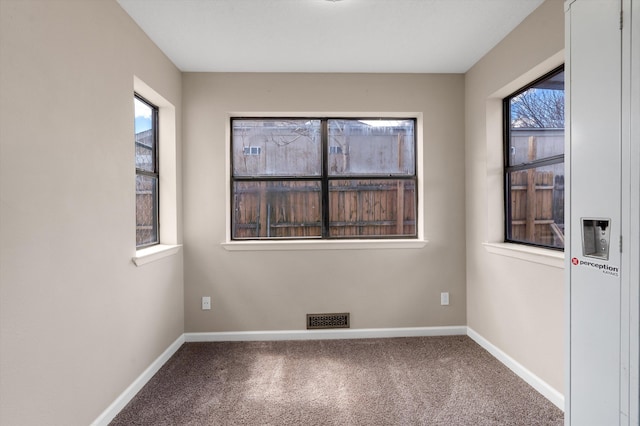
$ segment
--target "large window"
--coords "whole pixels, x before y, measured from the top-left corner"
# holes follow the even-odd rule
[[[134,98],[135,118],[135,156],[136,178],[136,246],[139,248],[160,243],[158,230],[159,218],[159,203],[158,142],[158,108],[136,94]]]
[[[416,222],[417,198],[415,119],[263,118],[232,118],[231,123],[231,178],[232,208],[231,233],[233,239],[380,238],[415,238],[417,234]]]
[[[564,248],[564,68],[561,67],[535,81],[504,99],[505,135],[505,215],[506,221],[505,237],[506,241],[560,249]]]

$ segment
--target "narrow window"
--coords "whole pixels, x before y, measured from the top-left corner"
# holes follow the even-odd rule
[[[261,153],[261,147],[251,146],[246,146],[248,147],[243,147],[243,154],[246,155],[260,155]]]
[[[231,120],[232,177],[232,239],[242,239],[359,238],[416,238],[417,193],[415,119],[346,119],[328,118],[294,119],[274,118],[235,118]]]
[[[505,137],[505,241],[526,244],[558,249],[564,249],[564,67],[560,67],[526,86],[504,99]]]
[[[135,156],[136,178],[136,247],[140,248],[160,243],[158,230],[159,220],[159,201],[158,142],[158,108],[136,94],[134,98],[135,118]]]

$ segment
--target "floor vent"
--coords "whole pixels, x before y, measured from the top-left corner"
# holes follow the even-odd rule
[[[342,328],[349,328],[350,324],[349,313],[324,313],[320,314],[307,314],[307,329],[319,329]]]

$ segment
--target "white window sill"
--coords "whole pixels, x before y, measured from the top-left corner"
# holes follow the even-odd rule
[[[564,252],[536,247],[529,246],[510,243],[492,243],[486,242],[482,244],[489,253],[510,257],[554,267],[564,269]]]
[[[234,241],[226,242],[221,244],[225,250],[232,251],[282,251],[305,250],[329,250],[352,249],[360,250],[365,249],[419,249],[425,247],[429,241],[416,239],[406,240],[388,239],[390,240],[304,240],[294,241],[290,240],[268,241],[263,240],[257,241]]]
[[[149,247],[141,249],[136,251],[136,255],[132,259],[133,263],[137,266],[141,266],[161,259],[175,254],[179,252],[182,246],[180,245],[167,245],[160,244]]]

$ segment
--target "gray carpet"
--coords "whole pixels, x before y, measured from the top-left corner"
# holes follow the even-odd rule
[[[308,341],[197,343],[185,343],[113,421],[112,425],[446,425],[563,425],[563,413],[468,337],[464,336]]]

